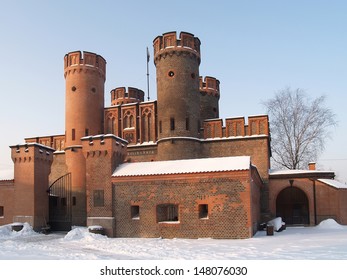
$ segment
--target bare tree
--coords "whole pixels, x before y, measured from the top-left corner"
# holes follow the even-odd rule
[[[292,169],[304,169],[310,161],[316,161],[318,156],[324,149],[326,141],[330,136],[330,128],[337,124],[335,115],[330,109],[325,106],[325,95],[312,100],[303,89],[298,89],[294,90],[286,88],[277,92],[274,98],[268,100],[262,103],[267,109],[269,115],[271,136],[272,160],[275,166],[273,167],[278,167]]]

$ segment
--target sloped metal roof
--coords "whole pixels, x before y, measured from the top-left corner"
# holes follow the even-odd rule
[[[143,162],[125,163],[120,165],[114,172],[112,176],[114,177],[135,176],[161,175],[170,174],[182,174],[195,173],[218,172],[226,171],[249,170],[251,164],[249,156],[241,156],[237,157],[225,157],[207,158],[193,159],[179,160],[163,161]]]

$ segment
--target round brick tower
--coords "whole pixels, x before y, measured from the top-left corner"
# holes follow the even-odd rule
[[[103,133],[104,121],[103,115],[104,105],[104,90],[106,62],[102,56],[93,53],[76,51],[66,54],[64,58],[64,75],[66,83],[65,134],[65,149],[66,163],[71,174],[72,202],[72,225],[86,225],[86,163],[82,151],[82,145],[81,138],[90,135],[95,135]]]
[[[144,100],[144,92],[141,90],[136,88],[130,87],[128,87],[128,91],[125,87],[119,87],[112,90],[111,91],[111,105],[113,106],[125,104],[143,102]]]
[[[200,115],[201,113],[201,119],[202,123],[205,120],[210,119],[219,118],[219,106],[220,90],[219,86],[220,82],[216,78],[207,76],[205,78],[201,77],[198,79],[200,80],[201,108]]]
[[[169,32],[155,38],[153,42],[154,50],[154,62],[156,67],[157,85],[158,135],[158,159],[162,160],[192,158],[198,157],[200,153],[200,105],[199,77],[200,51],[200,40],[191,33],[181,32],[179,38],[176,37],[176,32]]]

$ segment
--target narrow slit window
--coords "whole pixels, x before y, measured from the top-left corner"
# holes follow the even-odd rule
[[[186,117],[186,130],[189,130],[190,128],[190,126],[189,123],[190,125],[189,121],[189,117]]]
[[[174,118],[170,118],[170,129],[171,131],[175,130],[175,119]]]

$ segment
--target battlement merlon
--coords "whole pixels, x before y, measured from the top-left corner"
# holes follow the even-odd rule
[[[124,87],[119,87],[112,90],[111,91],[111,104],[112,106],[117,105],[130,103],[139,102],[143,102],[144,100],[144,93],[142,90],[132,87],[128,87],[128,90]]]
[[[29,163],[32,159],[39,159],[47,161],[52,162],[53,158],[53,153],[55,150],[50,147],[36,143],[24,143],[26,144],[22,144],[14,145],[10,146],[11,150],[11,157],[14,163],[17,163],[18,160],[21,161],[23,158],[25,162],[27,159]]]
[[[225,127],[223,127],[223,119],[215,119],[205,120],[203,125],[204,133],[204,139],[224,137],[236,137],[259,136],[265,136],[269,137],[270,133],[268,115],[260,115],[256,116],[248,116],[248,124],[245,124],[245,118],[241,117],[227,118],[225,121]]]
[[[187,32],[181,32],[178,39],[175,31],[165,33],[161,36],[157,36],[153,41],[154,53],[154,63],[156,63],[156,59],[164,52],[168,50],[173,51],[184,51],[193,54],[197,57],[200,63],[200,47],[201,43],[198,37],[196,37],[192,34]]]
[[[106,76],[106,60],[100,55],[91,52],[83,51],[84,52],[78,51],[73,51],[75,52],[70,52],[64,56],[64,70],[69,67],[86,66],[93,67],[97,68],[104,77]]]
[[[199,86],[200,92],[204,93],[218,97],[220,96],[220,81],[217,79],[213,77],[207,76],[204,78],[200,76],[199,79]]]

